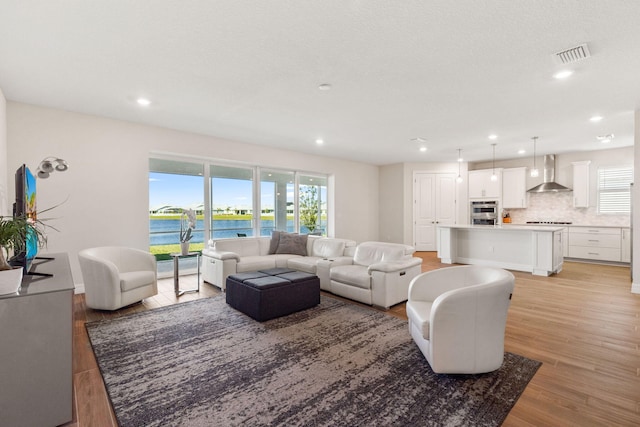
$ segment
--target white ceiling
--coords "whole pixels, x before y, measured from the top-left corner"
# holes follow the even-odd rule
[[[460,147],[466,160],[477,161],[491,159],[490,133],[497,134],[496,158],[514,158],[521,147],[531,156],[532,136],[539,136],[537,154],[603,149],[633,145],[633,111],[640,108],[640,0],[417,0],[413,1],[339,0],[228,0],[224,1],[130,0],[0,0],[0,87],[8,100],[23,102],[221,137],[228,139],[378,164],[419,161],[455,161]],[[560,82],[551,76],[561,68],[554,60],[553,53],[587,42],[592,57],[573,65],[574,75]],[[134,102],[140,95],[151,99],[152,105],[144,109]],[[614,142],[604,145],[595,136],[614,133]],[[424,138],[429,151],[420,154],[416,137]],[[597,114],[605,118],[595,125],[588,118]],[[317,90],[322,83],[332,84],[329,91]],[[314,143],[317,137],[326,141],[321,147]]]

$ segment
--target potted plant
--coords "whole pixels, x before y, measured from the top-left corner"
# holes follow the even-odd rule
[[[19,288],[21,283],[23,271],[22,267],[12,267],[8,262],[9,254],[18,254],[25,250],[26,241],[28,236],[35,238],[40,247],[46,241],[46,237],[38,226],[39,222],[30,219],[26,217],[0,217],[0,294],[15,293]]]

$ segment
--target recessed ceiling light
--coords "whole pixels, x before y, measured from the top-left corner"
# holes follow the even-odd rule
[[[149,106],[151,103],[151,101],[145,98],[138,98],[136,102],[140,105],[143,106]]]
[[[614,134],[609,134],[605,135],[597,136],[597,139],[602,143],[610,143],[613,139],[615,137]]]
[[[326,83],[322,84],[321,83],[318,87],[318,89],[322,91],[326,91],[330,90],[332,86],[330,84]]]
[[[425,146],[423,146],[418,149],[422,152],[426,152],[427,151],[427,147]]]
[[[518,149],[518,154],[522,155],[525,154],[526,154],[526,150],[522,149],[520,149],[519,151]]]
[[[602,120],[604,118],[601,116],[594,116],[589,119],[592,122],[598,122]]]
[[[321,145],[324,143],[324,140],[319,138],[315,140],[316,144]]]
[[[487,137],[491,140],[493,140],[497,139],[498,136],[494,134],[491,134]]]
[[[570,70],[563,70],[558,72],[552,76],[557,79],[564,79],[572,75],[574,71]]]

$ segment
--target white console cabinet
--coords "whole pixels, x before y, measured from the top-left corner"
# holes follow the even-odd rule
[[[20,292],[0,297],[0,425],[13,427],[56,426],[72,421],[73,409],[72,343],[73,339],[73,299],[74,287],[67,254],[53,254],[50,259],[35,259],[32,272],[52,274],[52,277],[24,276]]]

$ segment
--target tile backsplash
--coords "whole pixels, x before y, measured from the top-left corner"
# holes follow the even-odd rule
[[[529,193],[529,199],[528,208],[524,209],[505,209],[504,213],[509,213],[513,224],[523,224],[529,221],[564,221],[571,222],[575,225],[582,225],[595,226],[602,225],[628,227],[630,224],[630,215],[623,215],[597,214],[597,207],[581,208],[573,208],[573,192],[562,192],[556,193],[550,192],[548,193]]]

